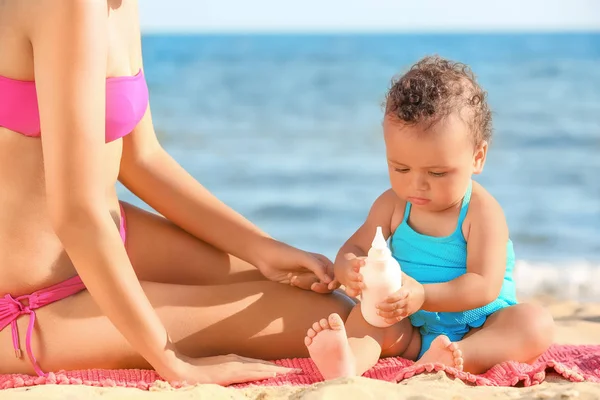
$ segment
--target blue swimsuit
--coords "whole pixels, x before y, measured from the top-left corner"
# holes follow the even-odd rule
[[[411,203],[406,204],[403,221],[392,235],[391,242],[391,248],[393,256],[399,263],[403,272],[422,284],[440,283],[450,281],[466,273],[467,249],[467,244],[462,231],[462,226],[467,213],[471,197],[472,187],[471,182],[463,199],[456,230],[448,237],[435,237],[423,235],[412,229],[407,222],[411,208]],[[428,350],[434,338],[442,334],[448,336],[451,341],[460,341],[470,328],[477,328],[482,326],[489,315],[503,308],[517,304],[515,284],[512,278],[515,258],[512,242],[509,238],[507,245],[507,262],[503,286],[497,299],[482,307],[462,312],[431,312],[420,310],[410,316],[412,325],[420,328],[422,343],[418,359]]]

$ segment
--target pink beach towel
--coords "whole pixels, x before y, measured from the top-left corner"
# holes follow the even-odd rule
[[[448,374],[469,383],[482,386],[529,386],[541,383],[546,377],[547,373],[556,373],[568,380],[576,382],[586,381],[593,382],[600,382],[600,345],[586,346],[554,345],[533,365],[510,362],[497,365],[484,374],[474,375],[439,365],[427,365],[416,367],[413,362],[400,358],[385,358],[363,376],[393,382],[398,382],[421,373],[443,370]],[[63,384],[111,387],[115,386],[139,388],[146,391],[160,378],[153,371],[145,370],[86,370],[51,373],[46,377],[22,375],[0,375],[0,389],[49,384]],[[258,382],[236,385],[232,387],[260,386],[307,385],[322,381],[322,377],[309,358],[277,360],[278,364],[302,369],[303,373],[285,376]]]

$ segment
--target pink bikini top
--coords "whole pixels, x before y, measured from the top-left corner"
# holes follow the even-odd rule
[[[130,133],[141,120],[147,109],[149,96],[146,81],[141,69],[135,76],[127,76],[110,78],[106,78],[106,121],[105,142],[107,143],[123,137]],[[30,137],[37,137],[41,136],[40,127],[40,121],[36,90],[34,81],[21,81],[0,76],[0,126]]]

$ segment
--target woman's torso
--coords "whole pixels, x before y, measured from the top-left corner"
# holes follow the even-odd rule
[[[7,293],[14,295],[26,294],[69,278],[76,273],[50,223],[46,203],[41,138],[32,138],[0,126],[0,295]],[[0,76],[19,80],[34,81],[33,50],[27,35],[28,25],[44,19],[36,2],[0,1]],[[109,47],[107,65],[107,77],[135,75],[141,67],[140,41],[136,1],[107,1],[109,23],[108,36]],[[103,185],[116,225],[120,216],[115,184],[118,177],[123,140],[114,140],[98,150],[103,152],[105,164]]]

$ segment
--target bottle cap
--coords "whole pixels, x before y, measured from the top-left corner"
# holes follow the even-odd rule
[[[385,239],[382,232],[382,228],[378,225],[375,236],[372,242],[371,248],[369,251],[369,258],[377,258],[379,259],[389,257],[391,256],[391,252],[388,247]]]

